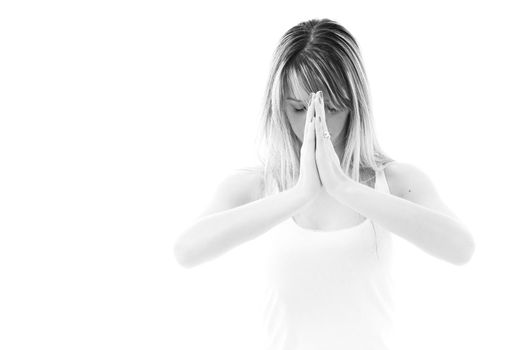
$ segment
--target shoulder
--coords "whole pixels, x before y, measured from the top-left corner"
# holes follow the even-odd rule
[[[409,163],[396,161],[392,161],[384,167],[384,171],[387,183],[390,190],[390,193],[399,197],[404,198],[411,195],[412,191],[429,191],[433,190],[433,185],[430,178],[426,173],[416,166]]]
[[[259,172],[250,170],[247,168],[243,168],[239,169],[236,169],[225,175],[218,182],[217,187],[211,200],[207,207],[198,217],[201,217],[221,211],[226,210],[240,206],[256,200],[256,196],[260,180]]]
[[[445,203],[442,199],[436,187],[429,176],[423,171],[412,164],[396,162],[391,162],[385,168],[386,180],[390,189],[390,193],[399,197],[415,203],[440,212],[455,219],[459,220],[457,216]]]
[[[255,166],[239,168],[234,170],[223,179],[223,185],[237,192],[241,195],[245,197],[245,202],[250,202],[256,200],[263,181],[263,171],[261,167]]]

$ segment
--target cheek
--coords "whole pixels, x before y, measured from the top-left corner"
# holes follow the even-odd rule
[[[336,134],[341,133],[345,129],[349,117],[349,113],[339,113],[330,116],[326,118],[326,123],[331,133]]]
[[[288,118],[291,126],[293,130],[297,137],[301,140],[303,139],[304,130],[305,122],[305,115],[306,114],[302,115],[301,114],[297,115],[288,114]]]

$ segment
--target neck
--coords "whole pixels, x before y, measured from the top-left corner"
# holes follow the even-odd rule
[[[345,146],[344,142],[339,142],[338,144],[334,145],[334,148],[337,155],[339,159],[340,163],[342,163],[342,161],[344,154]]]

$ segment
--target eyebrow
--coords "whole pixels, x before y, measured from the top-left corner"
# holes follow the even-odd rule
[[[288,97],[287,100],[292,100],[298,102],[303,102],[305,101],[295,99],[290,97]]]
[[[297,102],[303,103],[305,101],[298,100],[291,97],[287,97],[289,98],[286,98],[286,100],[291,100]],[[325,105],[329,105],[333,106],[327,101],[325,101],[324,103]]]

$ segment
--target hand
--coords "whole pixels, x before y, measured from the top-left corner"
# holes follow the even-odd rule
[[[320,91],[316,93],[315,102],[315,119],[316,149],[316,164],[321,181],[324,187],[330,195],[333,195],[341,186],[346,184],[350,179],[341,168],[340,161],[336,153],[330,138],[325,138],[324,133],[329,131],[326,123],[324,103],[322,92]]]
[[[315,124],[314,120],[315,98],[315,94],[312,92],[310,102],[306,114],[304,132],[303,141],[300,152],[300,171],[298,181],[296,186],[309,198],[315,197],[322,189],[322,183],[319,176],[315,159]]]

